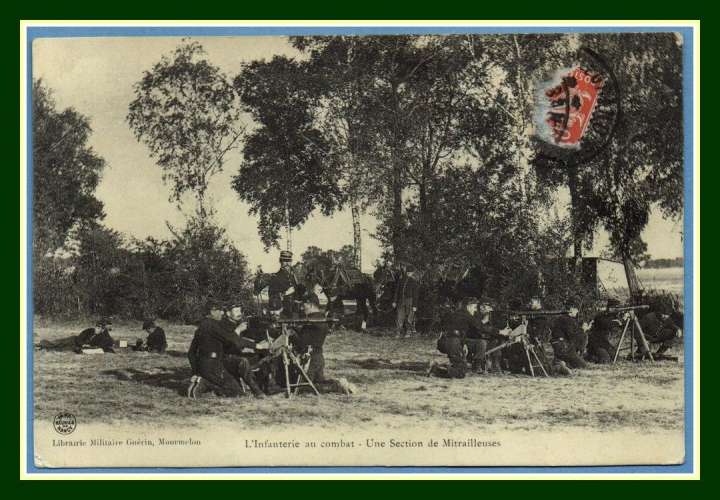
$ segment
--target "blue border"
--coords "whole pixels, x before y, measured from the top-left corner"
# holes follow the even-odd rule
[[[685,376],[684,380],[685,410],[685,463],[678,465],[656,466],[560,467],[239,467],[217,468],[68,468],[47,469],[34,467],[33,355],[32,332],[33,319],[31,238],[32,230],[31,202],[33,189],[32,162],[32,42],[38,38],[146,36],[211,36],[377,34],[541,33],[596,32],[655,32],[678,31],[683,37],[684,200],[684,302],[686,311],[693,311],[694,291],[693,271],[694,247],[693,213],[694,179],[693,164],[694,152],[693,77],[693,28],[629,26],[615,27],[476,27],[319,27],[219,27],[177,26],[173,27],[27,27],[27,36],[27,146],[28,173],[26,194],[28,202],[27,225],[28,249],[26,257],[28,263],[26,300],[28,333],[26,341],[27,357],[27,443],[26,472],[40,474],[90,473],[97,474],[119,474],[123,473],[166,474],[208,473],[213,474],[297,473],[302,474],[312,473],[345,474],[351,473],[380,474],[410,473],[415,474],[437,474],[441,473],[474,474],[544,473],[549,474],[629,474],[658,473],[671,474],[692,473],[694,469],[694,448],[693,437],[694,409],[693,405],[694,391],[693,378],[694,350],[693,314],[685,315]]]

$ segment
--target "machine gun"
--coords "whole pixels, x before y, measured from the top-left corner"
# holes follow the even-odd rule
[[[606,311],[614,313],[618,313],[623,312],[641,310],[646,310],[651,307],[648,305],[627,305],[625,306],[615,306],[606,308]]]
[[[517,316],[526,318],[530,319],[538,317],[551,316],[557,316],[570,314],[568,310],[507,310],[506,313],[512,316]]]
[[[280,326],[281,333],[276,339],[272,340],[266,330],[267,339],[269,344],[270,359],[281,357],[283,362],[286,387],[286,396],[289,400],[293,394],[297,394],[300,387],[305,386],[310,386],[316,395],[320,396],[319,392],[307,374],[306,369],[304,365],[290,347],[289,338],[296,333],[292,329],[310,324],[323,324],[339,322],[337,318],[280,318],[272,320],[271,326]],[[291,383],[290,378],[290,366],[292,363],[297,369],[299,374],[295,383]]]
[[[542,361],[535,351],[535,344],[531,341],[527,331],[527,319],[524,319],[522,323],[507,335],[503,335],[509,339],[498,346],[486,351],[485,355],[487,359],[491,354],[509,347],[515,344],[519,344],[523,347],[531,376],[535,377],[535,368],[540,368],[545,377],[549,377],[546,369]]]

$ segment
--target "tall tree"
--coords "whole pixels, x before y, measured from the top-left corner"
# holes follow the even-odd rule
[[[105,162],[88,144],[92,131],[89,119],[71,108],[58,111],[50,89],[40,80],[34,80],[32,90],[33,121],[32,150],[33,170],[33,256],[39,258],[49,251],[54,251],[63,244],[70,229],[78,223],[95,221],[104,218],[103,205],[95,196],[94,191],[98,184]]]
[[[207,206],[206,196],[208,184],[212,176],[222,171],[227,154],[239,145],[245,129],[239,122],[240,111],[234,90],[226,76],[206,59],[204,50],[200,43],[184,40],[171,55],[165,55],[134,85],[135,99],[130,103],[127,120],[137,139],[145,144],[163,172],[163,179],[172,185],[171,200],[180,205],[183,194],[190,191],[195,198],[197,214],[204,219],[212,208]]]
[[[360,39],[356,37],[295,37],[291,39],[294,47],[308,55],[308,60],[303,63],[309,73],[315,76],[317,84],[313,88],[318,94],[313,103],[312,115],[317,129],[322,131],[328,149],[324,159],[337,169],[339,186],[350,206],[353,226],[354,265],[362,269],[362,238],[360,217],[371,204],[378,201],[380,192],[373,180],[377,173],[372,127],[368,126],[368,114],[371,108],[367,103],[368,89],[371,83],[373,62],[367,58],[367,51],[361,50]]]
[[[612,248],[616,256],[623,260],[628,271],[628,282],[632,281],[632,264],[643,258],[647,247],[640,237],[649,220],[650,213],[655,207],[667,218],[678,218],[683,212],[683,186],[682,39],[675,33],[614,34],[583,35],[583,43],[590,45],[612,62],[622,93],[622,111],[615,135],[603,154],[592,163],[594,189],[588,196],[588,203],[595,222],[604,226],[609,233]]]
[[[232,184],[241,199],[250,204],[250,212],[259,216],[259,233],[266,248],[278,245],[282,227],[296,227],[304,223],[316,207],[326,214],[330,214],[344,203],[345,196],[340,186],[339,171],[328,152],[330,148],[323,133],[316,128],[312,113],[313,101],[318,94],[312,87],[318,83],[298,62],[285,57],[276,56],[270,61],[256,61],[248,64],[234,80],[234,84],[243,104],[258,125],[248,136],[243,152],[244,158]]]

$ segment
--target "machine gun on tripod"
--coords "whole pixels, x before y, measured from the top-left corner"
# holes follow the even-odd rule
[[[531,339],[528,333],[528,323],[530,319],[548,316],[557,316],[567,314],[569,311],[561,310],[527,310],[525,311],[505,311],[510,317],[520,317],[520,324],[507,335],[508,339],[500,345],[489,350],[485,354],[486,358],[496,352],[507,348],[515,344],[521,345],[524,351],[528,366],[531,376],[535,377],[535,369],[538,367],[545,377],[549,377],[546,367],[535,350],[537,346]]]
[[[635,335],[637,331],[638,339],[638,343],[643,347],[643,356],[647,355],[651,362],[655,361],[650,351],[650,347],[643,330],[639,322],[635,313],[636,310],[645,310],[649,309],[649,305],[635,305],[633,306],[625,306],[609,307],[605,310],[610,313],[625,313],[625,320],[623,330],[620,338],[616,347],[613,359],[613,364],[616,364],[620,352],[623,348],[623,342],[628,331],[630,329],[629,346],[625,349],[629,349],[631,359],[635,358],[633,351]]]
[[[270,360],[280,357],[283,363],[286,391],[286,396],[289,400],[293,394],[297,394],[300,387],[305,386],[309,386],[318,397],[320,394],[307,373],[305,364],[301,362],[290,346],[290,337],[296,334],[297,329],[305,325],[321,323],[324,324],[339,322],[339,320],[334,318],[289,318],[287,319],[277,319],[273,321],[272,326],[276,327],[280,326],[281,333],[276,339],[271,339],[269,334],[266,330],[266,336],[269,344]],[[290,366],[295,365],[299,373],[298,377],[295,383],[291,383],[290,376]]]

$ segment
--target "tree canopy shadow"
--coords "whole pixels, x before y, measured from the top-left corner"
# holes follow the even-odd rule
[[[348,364],[364,369],[373,370],[400,370],[423,373],[427,371],[427,362],[417,361],[404,361],[395,363],[389,360],[381,358],[366,358],[368,359],[354,360],[347,361]]]
[[[183,396],[187,388],[188,381],[192,375],[190,367],[177,367],[171,368],[161,367],[143,370],[134,368],[113,369],[101,372],[102,375],[111,376],[123,381],[130,381],[154,387],[160,387],[172,390]]]

